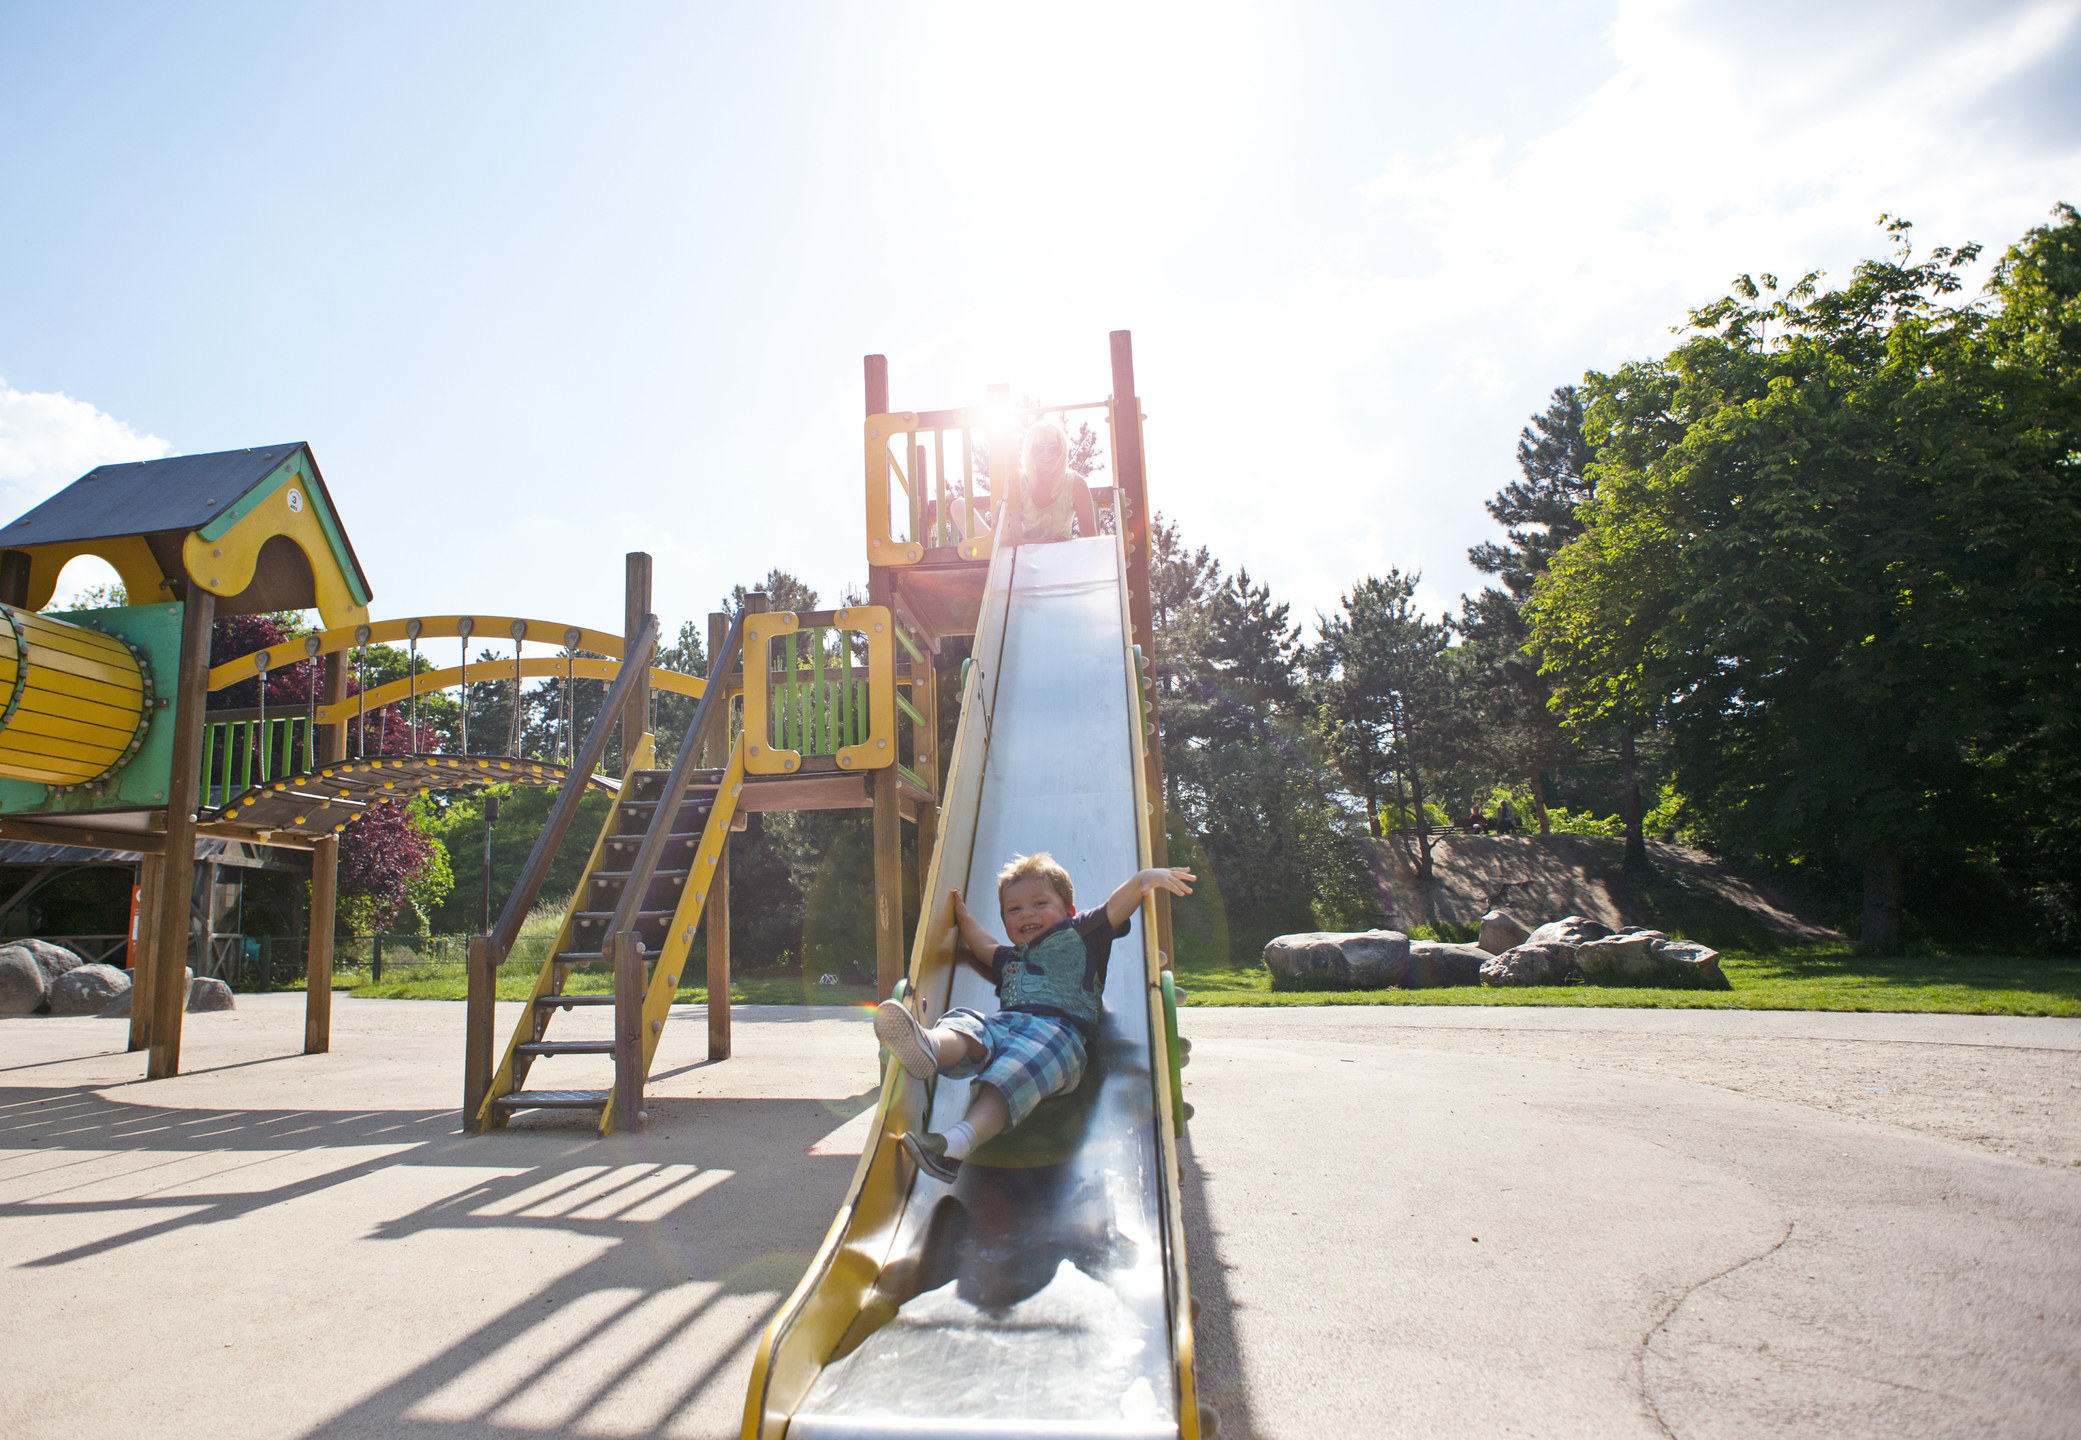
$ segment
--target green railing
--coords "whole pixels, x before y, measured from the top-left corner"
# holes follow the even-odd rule
[[[773,642],[780,665],[770,672],[770,743],[779,750],[794,750],[806,756],[835,756],[842,747],[865,743],[869,730],[867,666],[864,653],[857,658],[852,631],[840,628],[817,627],[795,631]]]
[[[201,765],[201,797],[205,808],[219,808],[271,781],[316,767],[315,731],[306,714],[292,714],[278,718],[242,718],[205,724]]]

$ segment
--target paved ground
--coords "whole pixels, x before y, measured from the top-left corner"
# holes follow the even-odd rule
[[[1392,1010],[1188,1010],[1194,1119],[1185,1175],[1204,1385],[1230,1435],[2075,1435],[2081,1419],[2081,1021],[1758,1013],[1396,1008]],[[470,1436],[735,1434],[750,1346],[827,1226],[853,1166],[875,1059],[860,1012],[741,1010],[735,1061],[700,1065],[698,1011],[668,1028],[649,1133],[613,1143],[554,1128],[468,1141],[457,1135],[459,1005],[336,999],[334,1055],[300,1057],[300,1001],[280,995],[188,1021],[187,1076],[147,1085],[116,1021],[0,1020],[0,1404],[9,1436]]]

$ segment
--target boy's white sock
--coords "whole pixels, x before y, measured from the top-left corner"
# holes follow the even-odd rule
[[[976,1137],[970,1124],[964,1120],[951,1127],[944,1134],[947,1158],[965,1161],[976,1146]]]

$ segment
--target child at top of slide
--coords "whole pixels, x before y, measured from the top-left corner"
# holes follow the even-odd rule
[[[1099,534],[1092,496],[1085,478],[1067,470],[1069,446],[1065,431],[1053,420],[1043,419],[1027,429],[1021,444],[1020,514],[1010,520],[1021,544],[1067,541],[1079,535],[1089,537]]]
[[[946,1132],[905,1133],[899,1141],[920,1169],[946,1182],[955,1180],[960,1163],[985,1141],[1023,1121],[1044,1098],[1074,1089],[1085,1072],[1088,1043],[1096,1038],[1112,941],[1127,934],[1133,913],[1154,889],[1189,896],[1195,875],[1183,867],[1140,870],[1117,888],[1100,908],[1076,913],[1071,878],[1050,854],[1018,855],[997,876],[1001,915],[1012,944],[1001,944],[967,909],[958,891],[949,892],[968,962],[993,981],[1001,1008],[989,1016],[968,1008],[952,1009],[927,1031],[901,1002],[887,999],[877,1008],[874,1031],[913,1078],[924,1079],[938,1073],[976,1080],[965,1118]]]

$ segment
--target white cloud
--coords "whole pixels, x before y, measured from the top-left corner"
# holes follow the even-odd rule
[[[156,436],[144,434],[86,402],[55,392],[28,392],[12,389],[0,378],[0,503],[10,517],[36,504],[101,464],[163,457],[172,450],[170,443]]]
[[[1887,245],[1872,224],[1882,211],[1915,219],[1921,246],[1980,239],[1995,253],[2081,188],[2081,104],[2044,77],[2072,66],[2081,31],[2078,0],[1974,7],[1764,7],[1741,19],[1677,0],[1622,0],[1608,38],[1619,68],[1545,131],[1515,146],[1493,134],[1464,133],[1418,153],[1389,152],[1369,177],[1352,177],[1347,236],[1325,238],[1313,261],[1210,318],[1205,334],[1179,336],[1164,406],[1177,421],[1150,444],[1191,480],[1189,533],[1224,555],[1243,557],[1307,616],[1364,573],[1423,567],[1427,604],[1483,582],[1463,561],[1465,547],[1490,531],[1479,502],[1512,477],[1515,433],[1557,382],[1667,350],[1687,310],[1720,295],[1738,272],[1827,270],[1836,280]],[[1255,361],[1249,414],[1239,418],[1223,363],[1241,354]]]

